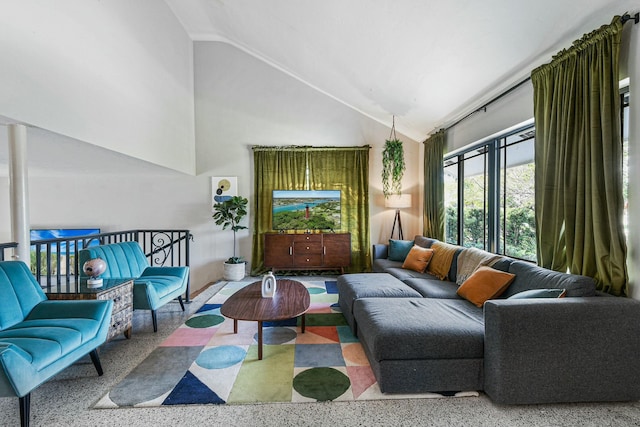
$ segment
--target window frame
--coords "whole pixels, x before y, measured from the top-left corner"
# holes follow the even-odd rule
[[[507,182],[502,177],[501,165],[507,161],[506,154],[509,147],[535,139],[535,123],[531,122],[496,135],[477,143],[445,155],[442,160],[445,168],[457,164],[457,229],[455,233],[458,242],[448,242],[463,246],[464,240],[464,171],[465,161],[483,155],[485,164],[483,172],[486,189],[484,199],[484,214],[485,218],[484,231],[484,250],[516,259],[521,259],[505,253],[507,248],[506,233],[506,223],[507,219],[505,206],[501,206],[501,195],[506,194]],[[508,142],[508,137],[523,133],[531,133],[526,137],[514,142]],[[479,153],[466,158],[464,157],[474,151]],[[501,150],[504,150],[504,158],[501,158]],[[503,218],[501,223],[501,213],[504,213]]]

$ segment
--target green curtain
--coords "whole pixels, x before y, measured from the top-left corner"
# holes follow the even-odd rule
[[[429,237],[444,241],[445,234],[444,227],[444,218],[445,214],[444,205],[444,169],[443,160],[445,141],[445,132],[443,128],[424,141],[424,182],[423,235]]]
[[[252,261],[252,275],[264,273],[264,248],[263,233],[273,231],[271,227],[272,205],[272,190],[337,189],[342,190],[342,229],[351,232],[352,257],[350,271],[369,271],[371,266],[370,251],[368,185],[368,164],[369,146],[359,147],[304,147],[289,146],[285,147],[253,147],[254,155],[254,187],[255,197]]]
[[[622,24],[616,16],[611,25],[604,26],[576,41],[572,47],[559,53],[550,63],[534,70],[531,76],[534,89],[534,112],[536,127],[535,158],[536,221],[539,265],[550,269],[581,274],[595,278],[600,289],[615,295],[627,295],[626,247],[623,226],[622,151],[618,86],[619,55]]]
[[[310,189],[318,190],[327,189],[341,189],[341,229],[351,233],[351,265],[348,271],[353,272],[371,271],[369,212],[369,146],[363,147],[334,148],[324,149],[311,149],[309,156],[309,173]]]
[[[307,156],[306,150],[293,147],[282,148],[276,147],[254,147],[254,213],[252,256],[252,274],[259,274],[264,271],[264,247],[263,232],[272,231],[272,190],[305,190],[305,183]]]

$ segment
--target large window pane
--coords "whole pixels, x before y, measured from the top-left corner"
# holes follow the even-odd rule
[[[534,170],[534,147],[533,130],[527,132],[516,134],[503,139],[500,150],[500,171],[501,181],[499,234],[500,244],[499,252],[512,257],[536,261]]]
[[[623,191],[624,209],[623,213],[624,229],[627,240],[627,246],[629,246],[628,237],[628,198],[629,176],[629,90],[627,86],[621,95],[622,121],[622,133],[623,155]]]
[[[447,242],[487,250],[517,258],[536,261],[534,177],[534,145],[535,131],[533,125],[523,129],[503,135],[463,152],[451,155],[444,158],[445,186],[445,237]]]
[[[486,249],[487,224],[486,211],[486,192],[487,188],[486,169],[486,148],[484,148],[467,153],[464,158],[463,205],[463,214],[462,245],[466,247],[473,247],[481,249]]]
[[[458,163],[457,156],[454,160],[450,160],[445,163],[444,172],[444,197],[445,219],[445,242],[458,245],[458,217],[459,213],[458,208]]]

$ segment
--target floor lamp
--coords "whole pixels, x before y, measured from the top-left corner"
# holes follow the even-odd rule
[[[393,236],[397,223],[398,227],[398,238],[403,241],[403,234],[400,213],[400,209],[405,208],[411,208],[411,194],[396,194],[390,196],[385,199],[385,207],[390,208],[395,208],[395,216],[390,238],[393,239]]]

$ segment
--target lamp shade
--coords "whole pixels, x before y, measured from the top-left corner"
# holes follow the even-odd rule
[[[394,208],[398,209],[401,208],[410,208],[412,204],[411,198],[411,194],[394,194],[389,196],[389,197],[385,199],[385,207],[390,208]]]

